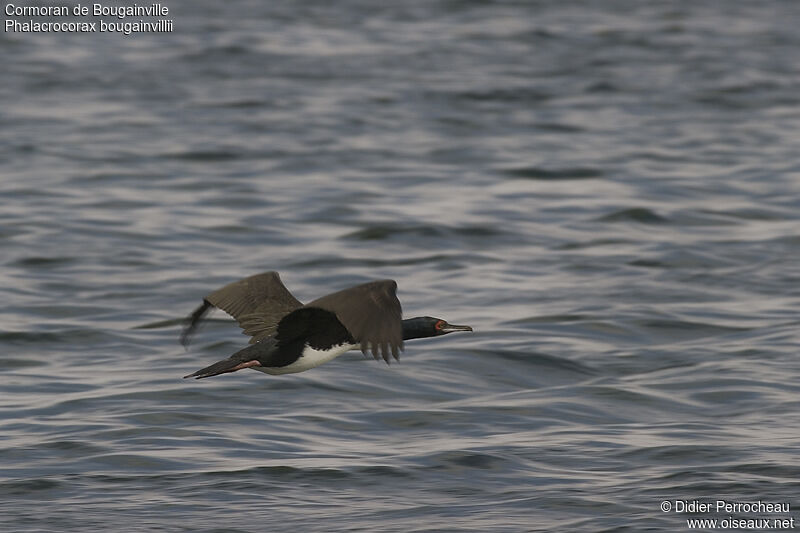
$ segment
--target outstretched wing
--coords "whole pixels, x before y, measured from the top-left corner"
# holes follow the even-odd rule
[[[236,319],[244,333],[251,336],[250,343],[254,343],[274,333],[281,318],[303,305],[288,290],[283,284],[277,272],[269,271],[242,279],[228,284],[205,297],[202,305],[189,316],[180,340],[184,346],[188,344],[200,321],[212,306],[223,310]]]
[[[396,295],[397,285],[392,279],[370,282],[327,295],[311,302],[305,306],[321,308],[335,313],[338,319],[347,329],[355,340],[360,343],[362,352],[366,354],[369,349],[377,360],[381,355],[388,364],[391,355],[398,360],[399,350],[403,350],[402,323],[402,312],[401,305]]]

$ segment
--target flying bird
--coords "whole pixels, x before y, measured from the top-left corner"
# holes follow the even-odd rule
[[[283,284],[277,272],[269,271],[230,283],[206,296],[202,304],[187,318],[180,342],[187,346],[200,321],[212,307],[220,308],[236,319],[245,334],[251,336],[250,344],[229,357],[186,376],[199,379],[250,368],[274,375],[302,372],[328,362],[349,350],[360,349],[365,355],[370,351],[377,361],[381,357],[389,364],[391,356],[398,360],[405,340],[439,336],[458,331],[473,331],[470,326],[453,325],[442,319],[426,316],[402,320],[401,305],[396,295],[397,285],[394,280],[372,281],[329,294],[304,305],[293,296]]]

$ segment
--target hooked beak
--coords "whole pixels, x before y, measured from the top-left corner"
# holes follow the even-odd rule
[[[468,331],[472,332],[473,330],[471,326],[465,325],[457,325],[447,324],[439,330],[441,334],[445,334],[460,331]]]

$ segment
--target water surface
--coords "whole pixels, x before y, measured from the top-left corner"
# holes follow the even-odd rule
[[[132,35],[0,34],[5,59],[0,94],[0,297],[0,526],[7,531],[634,531],[681,531],[690,517],[725,519],[727,514],[661,512],[662,500],[789,502],[791,514],[732,513],[738,518],[790,518],[800,501],[797,331],[800,290],[799,42],[796,3],[640,2],[407,2],[389,5],[353,2],[172,2],[173,33]],[[219,311],[186,352],[177,344],[181,321],[209,291],[239,277],[274,269],[302,302],[367,279],[396,278],[406,317],[427,314],[474,326],[475,333],[409,342],[400,363],[387,366],[352,353],[304,374],[276,377],[248,371],[195,382],[180,377],[233,352],[247,341]]]

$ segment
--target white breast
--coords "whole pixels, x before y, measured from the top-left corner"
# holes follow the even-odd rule
[[[306,345],[301,356],[295,361],[289,365],[281,367],[251,367],[255,370],[274,375],[302,372],[318,366],[330,361],[349,350],[358,348],[359,344],[346,344],[335,345],[327,350],[318,350]]]

